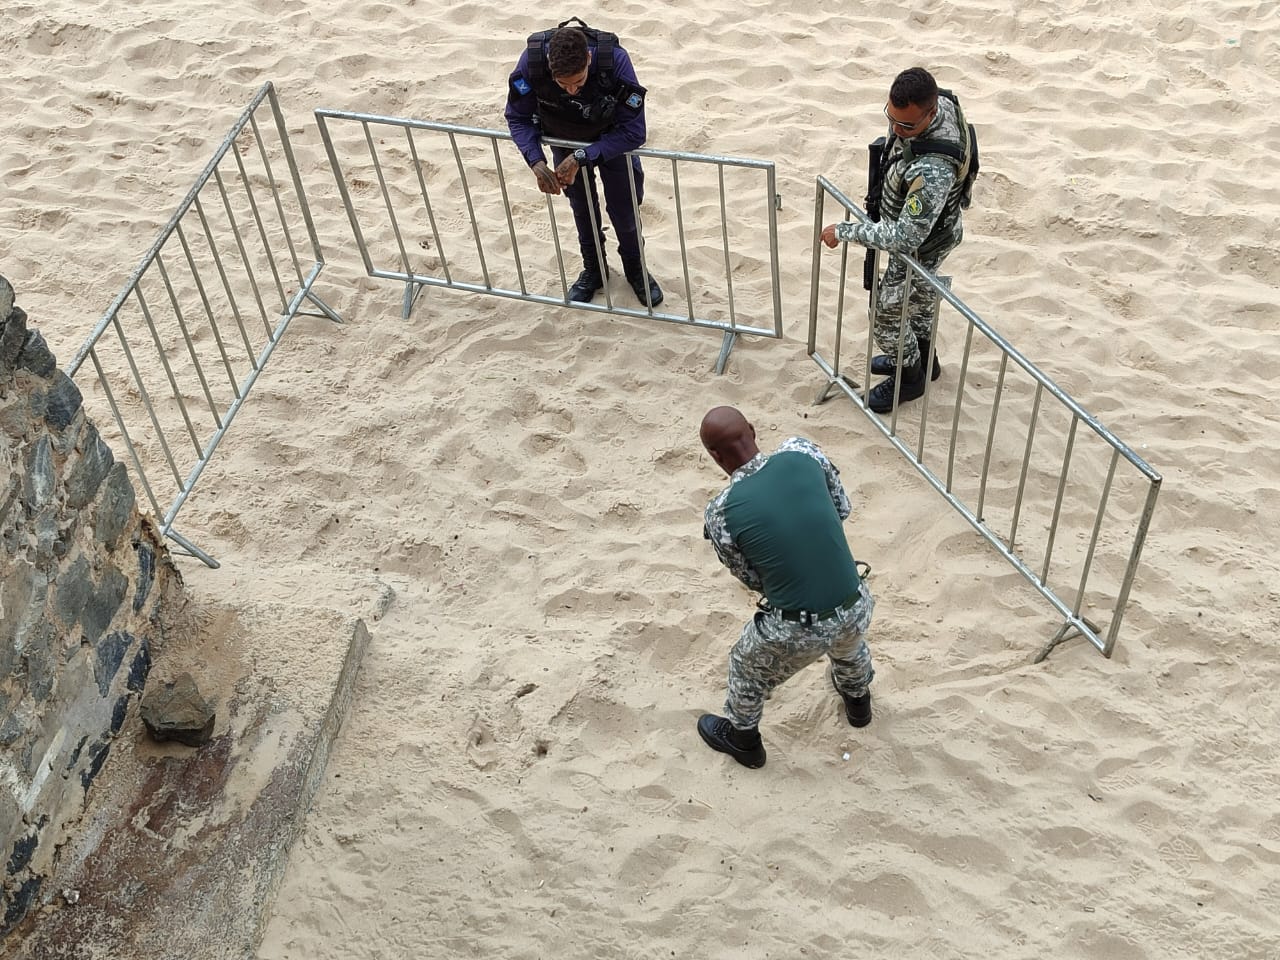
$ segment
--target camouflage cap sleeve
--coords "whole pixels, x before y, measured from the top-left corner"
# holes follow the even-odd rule
[[[708,504],[704,514],[704,537],[710,541],[720,562],[740,581],[750,589],[763,592],[763,582],[761,577],[741,551],[735,545],[728,529],[724,506],[730,489],[726,488],[722,493]]]

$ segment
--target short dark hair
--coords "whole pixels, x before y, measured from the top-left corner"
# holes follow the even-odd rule
[[[912,105],[930,109],[936,104],[938,93],[938,86],[933,76],[922,67],[913,67],[899,73],[891,85],[889,99],[895,107],[902,108]]]
[[[548,48],[548,65],[552,77],[563,77],[576,75],[589,65],[589,50],[587,38],[584,32],[576,27],[566,27],[557,30],[551,37]]]

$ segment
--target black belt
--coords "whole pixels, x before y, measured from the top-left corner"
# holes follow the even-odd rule
[[[860,591],[847,598],[835,607],[830,609],[818,611],[796,610],[785,610],[774,608],[774,612],[783,620],[801,623],[808,626],[815,622],[832,619],[845,612],[852,606],[861,600],[861,593]]]

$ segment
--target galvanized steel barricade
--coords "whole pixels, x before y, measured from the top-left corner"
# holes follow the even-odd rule
[[[867,296],[862,286],[864,247],[844,244],[830,252],[820,241],[827,196],[862,223],[867,215],[821,175],[816,189],[808,353],[828,378],[815,403],[839,390],[848,396],[939,493],[1049,601],[1065,622],[1034,659],[1043,660],[1057,644],[1078,633],[1109,658],[1114,649],[1161,483],[1161,476],[981,319],[950,290],[948,278],[935,277],[910,256],[901,257],[908,268],[908,291],[903,297],[904,330],[911,283],[926,283],[940,295],[933,319],[932,351],[948,360],[940,380],[927,384],[926,394],[882,417],[867,408],[858,380],[843,368],[848,285],[854,284],[857,308],[870,316],[877,290]],[[853,332],[866,342],[853,373],[867,384],[875,346],[868,323]],[[819,321],[826,318],[822,276],[839,273],[829,325],[819,336]],[[938,317],[944,302],[965,322],[963,351],[956,357],[958,328]],[[950,423],[950,430],[930,432],[930,416]],[[1105,629],[1092,618],[1108,618]],[[913,435],[904,438],[900,423]]]
[[[519,182],[510,185],[501,148],[512,140],[508,132],[320,108],[315,115],[367,275],[404,283],[403,317],[407,318],[422,287],[441,287],[622,316],[721,330],[725,334],[716,370],[721,373],[737,334],[782,338],[777,239],[775,169],[771,162],[644,149],[632,153],[646,162],[643,205],[638,202],[635,168],[629,167],[632,203],[648,252],[657,237],[678,240],[681,272],[674,276],[667,258],[658,263],[645,251],[644,264],[665,289],[661,306],[638,302],[626,283],[606,284],[602,303],[570,303],[567,290],[577,276],[577,235],[565,202],[566,233],[561,234],[555,196],[540,194],[525,161],[513,147],[507,162],[519,168]],[[712,176],[718,201],[687,212],[682,177]],[[593,222],[599,225],[600,215],[587,191]],[[546,139],[546,143],[574,148],[579,143]],[[575,258],[566,266],[565,245]],[[615,254],[613,278],[621,280]]]
[[[324,261],[273,86],[269,81],[259,89],[119,294],[65,371],[74,380],[89,359],[97,379],[78,383],[88,403],[101,398],[109,405],[118,435],[130,454],[136,475],[165,536],[213,568],[217,562],[173,529],[174,521],[292,320],[301,314],[342,321],[312,290]],[[307,303],[319,308],[319,314],[302,310]],[[310,243],[301,260],[298,246]]]

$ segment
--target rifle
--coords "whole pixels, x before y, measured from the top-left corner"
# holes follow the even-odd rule
[[[881,218],[881,202],[883,189],[884,171],[883,159],[888,145],[886,138],[882,135],[869,144],[868,191],[864,201],[868,218],[874,222],[879,222]],[[864,289],[870,291],[874,285],[876,270],[876,250],[868,248],[865,255],[863,277]]]

